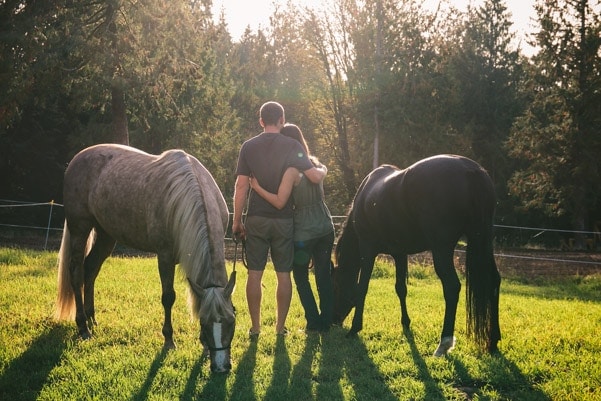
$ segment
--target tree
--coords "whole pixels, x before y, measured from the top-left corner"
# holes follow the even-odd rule
[[[450,126],[464,137],[469,147],[465,153],[481,163],[488,171],[496,185],[496,191],[500,199],[502,213],[509,213],[506,202],[506,183],[511,173],[511,165],[503,146],[509,136],[511,127],[516,117],[523,112],[524,102],[519,93],[523,75],[518,49],[513,48],[512,42],[515,36],[511,31],[511,17],[503,0],[486,0],[483,5],[475,9],[468,7],[467,18],[463,24],[459,25],[459,40],[456,45],[451,45],[453,50],[448,59],[447,71],[453,95],[450,99],[450,106],[447,114]]]
[[[237,120],[230,103],[233,89],[225,57],[231,46],[229,35],[220,27],[215,27],[206,2],[151,0],[124,2],[109,0],[88,0],[79,2],[5,2],[0,5],[1,35],[8,40],[2,44],[2,85],[7,95],[0,102],[0,140],[8,178],[6,188],[18,197],[18,188],[37,184],[45,192],[51,191],[59,199],[64,166],[76,152],[87,146],[102,142],[128,143],[153,153],[158,153],[168,148],[179,147],[198,156],[214,174],[224,179],[231,176],[231,171],[225,171],[220,159],[231,152],[226,150],[229,132],[236,131]],[[31,187],[22,192],[36,193]]]
[[[536,33],[534,44],[541,49],[533,58],[529,88],[532,94],[532,100],[527,110],[515,123],[508,144],[511,155],[523,162],[523,168],[516,172],[509,183],[512,193],[520,199],[524,208],[542,210],[549,216],[569,216],[575,230],[590,229],[593,218],[598,218],[601,190],[601,173],[599,157],[601,150],[601,26],[598,1],[580,0],[564,0],[555,2],[541,1],[536,5],[540,30]]]
[[[334,156],[338,167],[346,194],[342,194],[349,202],[355,192],[356,188],[355,170],[352,164],[351,153],[351,118],[353,107],[354,84],[352,67],[354,50],[349,37],[348,27],[353,25],[355,21],[349,21],[355,14],[353,1],[346,2],[343,0],[335,2],[333,11],[329,13],[325,12],[320,16],[314,11],[309,13],[305,23],[306,38],[321,66],[320,80],[317,85],[321,86],[320,95],[321,106],[327,108],[327,116],[321,115],[319,130],[323,136],[331,139],[330,148],[335,152]],[[332,122],[331,126],[328,121]]]
[[[408,0],[402,2],[384,1],[373,10],[366,9],[363,19],[365,23],[356,44],[357,52],[357,81],[361,82],[358,109],[362,130],[368,132],[374,129],[380,132],[380,163],[390,163],[405,167],[419,159],[440,151],[443,142],[450,146],[447,140],[441,140],[441,117],[440,85],[444,83],[437,68],[438,57],[435,46],[444,29],[438,16],[423,9],[419,1]],[[371,110],[377,110],[372,117]]]
[[[70,87],[65,84],[65,77],[79,72],[78,68],[68,68],[64,63],[77,39],[68,35],[71,24],[65,24],[63,18],[64,2],[7,1],[0,4],[0,92],[0,163],[0,194],[2,198],[39,201],[43,200],[60,199],[60,185],[53,185],[61,180],[67,144],[65,140],[65,134],[80,127],[83,116],[74,111],[74,102],[69,96]]]

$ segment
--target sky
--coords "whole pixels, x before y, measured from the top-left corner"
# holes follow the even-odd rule
[[[254,0],[250,1],[230,0],[213,0],[213,14],[218,18],[222,10],[224,11],[228,29],[234,40],[238,40],[242,35],[247,26],[250,26],[251,30],[256,30],[259,26],[264,27],[268,27],[269,16],[272,15],[274,8],[274,2],[281,4],[285,4],[287,0]],[[533,28],[531,19],[535,17],[535,12],[533,6],[535,0],[505,0],[508,9],[512,14],[513,28],[516,32],[519,39],[521,39],[521,45],[524,51],[528,52],[527,45],[525,42],[526,34],[532,32]],[[294,4],[315,8],[319,8],[326,0],[293,0]],[[453,0],[452,2],[458,9],[465,9],[470,0]],[[434,7],[438,4],[438,0],[426,0],[425,3]],[[472,5],[479,6],[483,3],[483,0],[471,0]]]

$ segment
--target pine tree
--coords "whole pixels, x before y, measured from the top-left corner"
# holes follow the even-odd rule
[[[508,145],[512,155],[521,161],[524,167],[513,176],[510,183],[511,192],[521,199],[524,209],[540,209],[550,216],[568,216],[575,230],[584,230],[592,228],[592,220],[600,218],[598,210],[601,203],[601,166],[599,156],[601,148],[601,26],[599,2],[592,0],[563,0],[559,1],[539,1],[536,7],[540,29],[536,35],[534,43],[540,50],[533,58],[529,88],[532,94],[532,100],[526,112],[516,121]]]

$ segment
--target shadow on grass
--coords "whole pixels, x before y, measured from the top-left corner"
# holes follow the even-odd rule
[[[164,349],[162,349],[156,356],[150,367],[145,381],[136,394],[132,395],[132,400],[147,400],[151,386],[161,366],[162,366],[169,351]]]
[[[159,371],[164,364],[168,354],[172,351],[163,348],[155,357],[146,375],[146,379],[136,394],[131,397],[131,400],[137,401],[148,400],[152,384],[156,378]],[[196,362],[192,368],[184,389],[179,400],[195,400],[196,384],[202,376],[202,368],[209,357],[203,354]],[[224,379],[221,386],[221,391],[222,397],[217,397],[215,391],[217,381],[210,380],[205,388],[210,386],[213,391],[208,399],[215,400],[225,399],[225,379],[226,375],[222,375]],[[200,399],[206,399],[202,395]]]
[[[292,394],[300,394],[311,395],[313,383],[315,379],[312,372],[312,365],[321,341],[319,333],[311,333],[306,336],[304,350],[299,360],[293,369],[290,378],[290,387],[292,391]]]
[[[506,358],[502,353],[499,352],[492,355],[483,356],[484,374],[487,379],[487,383],[483,383],[476,380],[471,377],[466,366],[462,363],[460,359],[452,354],[448,354],[447,358],[452,362],[459,377],[461,388],[457,389],[467,393],[475,393],[481,388],[486,386],[492,388],[501,395],[503,399],[541,401],[551,401],[550,397],[535,387],[513,362]]]
[[[347,399],[352,395],[352,399],[365,400],[399,400],[386,384],[386,380],[369,356],[368,351],[360,337],[345,338],[346,330],[337,327],[332,329],[328,334],[322,337],[321,349],[322,353],[318,374],[314,379],[317,383],[317,392],[316,399],[339,400]],[[343,383],[347,381],[352,388],[352,394],[347,388],[343,388]]]
[[[227,374],[212,374],[204,387],[202,392],[199,397],[195,397],[197,384],[204,379],[202,371],[203,367],[208,359],[207,355],[203,353],[201,357],[197,359],[189,374],[185,387],[179,399],[185,401],[199,399],[222,400],[226,399],[225,386]],[[170,351],[162,349],[156,356],[149,369],[145,381],[136,394],[132,396],[131,400],[137,401],[146,400],[149,398],[151,387],[160,369],[163,365],[167,356]]]
[[[192,383],[192,386],[186,386],[185,397],[180,397],[180,400],[205,400],[218,401],[225,400],[227,396],[226,391],[226,382],[229,374],[219,373],[211,373],[200,395],[196,398],[194,397],[195,379],[200,374],[202,363],[197,363],[190,376],[188,384]]]
[[[272,379],[264,399],[266,401],[278,401],[290,398],[290,395],[295,393],[289,393],[288,380],[291,370],[291,363],[283,336],[277,336],[275,347]]]
[[[553,282],[549,280],[525,280],[507,279],[508,284],[520,284],[518,285],[510,285],[504,286],[501,283],[501,296],[507,294],[545,299],[564,300],[573,300],[601,302],[601,277],[585,276],[572,277],[564,278],[560,281]]]
[[[425,391],[425,400],[445,400],[445,397],[439,386],[435,385],[436,382],[431,375],[424,359],[420,353],[416,345],[412,331],[410,329],[404,328],[403,333],[410,348],[412,358],[418,370],[419,380],[424,383]]]
[[[194,365],[191,370],[183,392],[180,397],[180,401],[194,400],[195,390],[200,378],[202,378],[202,368],[208,358],[208,356],[204,353],[202,353],[201,357],[197,359]],[[205,399],[204,397],[200,397],[200,399]],[[224,399],[222,398],[213,398],[216,399]]]
[[[60,362],[70,330],[60,325],[52,324],[37,338],[33,341],[27,350],[7,366],[0,378],[0,400],[20,401],[25,400],[36,400],[43,388],[50,373]]]
[[[235,394],[238,400],[257,400],[253,390],[253,375],[256,365],[257,341],[251,341],[248,348],[237,365],[235,380],[232,389],[231,394]]]

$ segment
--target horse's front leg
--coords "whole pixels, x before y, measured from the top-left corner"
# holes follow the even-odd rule
[[[453,258],[453,248],[451,251],[441,252],[433,251],[433,258],[435,270],[442,283],[445,302],[445,309],[444,320],[440,343],[437,349],[434,353],[434,356],[443,356],[453,349],[455,345],[454,331],[457,307],[461,285],[454,267]]]
[[[159,254],[158,259],[159,271],[162,289],[162,296],[161,300],[164,308],[164,321],[162,331],[164,338],[164,350],[175,349],[176,347],[173,337],[173,329],[171,321],[171,315],[172,307],[175,301],[176,296],[174,288],[174,281],[175,263],[172,257]]]
[[[398,297],[400,302],[401,312],[401,323],[405,329],[409,329],[410,323],[410,319],[408,313],[406,301],[407,293],[408,267],[407,255],[393,255],[395,262],[396,275],[395,288]]]
[[[348,336],[356,335],[363,327],[363,320],[364,306],[370,280],[375,260],[375,256],[361,259],[361,265],[357,289],[355,308],[352,324]]]

